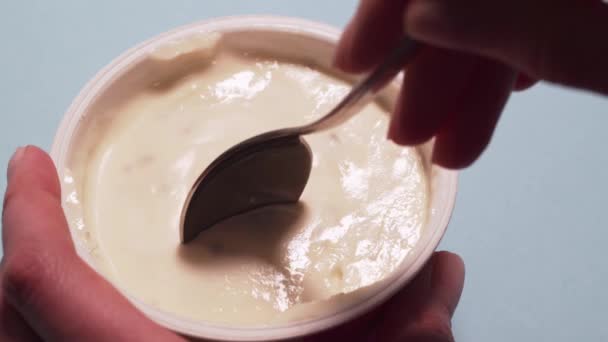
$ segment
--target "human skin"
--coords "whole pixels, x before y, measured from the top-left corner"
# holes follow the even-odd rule
[[[114,288],[77,256],[61,205],[60,183],[52,159],[43,151],[31,145],[17,150],[8,167],[8,184],[4,202],[2,221],[2,238],[4,253],[0,267],[0,341],[179,341],[183,338],[157,325],[148,319]],[[302,341],[323,341],[347,339],[353,341],[406,341],[410,342],[453,341],[450,322],[460,297],[464,281],[464,264],[458,256],[447,252],[438,252],[411,283],[383,306],[357,320],[335,329],[302,339]]]
[[[608,64],[603,62],[608,53],[608,42],[599,38],[608,34],[608,9],[601,1],[547,0],[498,2],[478,0],[432,0],[386,1],[364,0],[342,39],[336,59],[336,65],[350,72],[362,72],[372,68],[404,32],[426,45],[411,66],[405,78],[402,96],[392,121],[389,137],[404,146],[437,137],[434,161],[446,167],[460,168],[471,165],[488,143],[501,111],[512,90],[524,89],[539,79],[608,95]],[[0,269],[0,339],[4,341],[53,340],[179,340],[179,337],[149,321],[112,287],[78,258],[74,250],[61,208],[57,176],[49,157],[34,146],[19,151],[9,166],[9,181],[3,213],[3,243],[5,252]],[[343,327],[309,338],[315,341],[339,338],[355,340],[418,341],[451,341],[450,318],[459,298],[464,278],[464,267],[459,257],[442,251],[436,254],[412,283],[379,309]]]
[[[608,33],[608,7],[600,1],[548,0],[485,1],[481,0],[397,0],[393,1],[363,0],[341,41],[336,60],[336,66],[353,73],[370,70],[405,32],[426,45],[411,65],[405,78],[401,98],[392,120],[389,137],[399,144],[412,145],[437,137],[434,162],[450,168],[465,168],[477,159],[487,145],[503,108],[512,90],[526,89],[539,79],[608,95],[608,44],[604,38]],[[49,156],[33,146],[18,151],[8,167],[9,181],[3,209],[3,246],[5,251],[0,268],[0,340],[5,341],[90,341],[123,340],[176,341],[182,338],[149,321],[110,285],[77,257],[61,207],[59,181]],[[384,306],[356,321],[308,339],[318,341],[348,337],[354,341],[452,341],[450,319],[458,302],[464,281],[464,266],[460,258],[447,252],[437,253],[416,278]]]
[[[336,66],[348,72],[366,72],[378,63],[405,33],[424,44],[405,75],[401,96],[393,115],[388,137],[400,145],[414,145],[436,137],[433,161],[445,167],[457,169],[469,166],[479,157],[489,142],[504,106],[513,90],[522,90],[542,80],[608,95],[608,40],[604,39],[608,34],[608,5],[600,0],[514,0],[508,1],[462,0],[362,0],[353,19],[349,24],[341,39],[335,61]]]

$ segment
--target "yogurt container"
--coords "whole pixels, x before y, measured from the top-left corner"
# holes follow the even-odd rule
[[[98,119],[105,108],[123,100],[121,96],[128,93],[128,88],[140,82],[146,82],[149,75],[164,71],[149,61],[152,53],[159,59],[175,57],[176,44],[194,37],[221,37],[223,43],[240,51],[253,51],[257,54],[304,64],[353,83],[357,78],[332,70],[331,63],[336,43],[340,34],[337,29],[321,24],[299,19],[264,16],[241,16],[214,19],[180,28],[158,36],[133,48],[118,58],[96,75],[80,93],[66,114],[57,132],[51,153],[61,178],[64,195],[64,206],[78,254],[92,267],[98,270],[102,275],[106,274],[96,259],[96,250],[91,244],[91,233],[78,211],[82,210],[72,190],[80,180],[74,176],[75,162],[92,151],[82,147],[86,139],[100,133],[90,126],[91,120]],[[426,179],[428,211],[425,221],[415,244],[395,269],[385,278],[366,287],[364,291],[354,291],[346,301],[331,297],[332,311],[320,316],[302,314],[288,320],[265,325],[252,326],[221,323],[187,318],[160,309],[143,300],[138,295],[121,287],[121,283],[113,282],[116,287],[152,320],[178,333],[196,338],[230,341],[254,341],[287,339],[316,333],[342,324],[362,315],[380,305],[408,283],[424,265],[437,247],[445,231],[454,206],[457,184],[457,173],[437,167],[431,163],[432,141],[417,148]],[[397,98],[400,83],[398,79],[380,95],[378,103],[390,109]],[[181,61],[185,67],[193,61],[186,56]],[[146,243],[144,235],[137,243]],[[315,305],[325,305],[323,300]]]

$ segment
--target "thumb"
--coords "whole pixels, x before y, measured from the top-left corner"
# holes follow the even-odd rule
[[[60,186],[54,166],[49,156],[40,149],[33,147],[26,147],[18,150],[9,164],[7,190],[4,203],[2,237],[5,254],[2,261],[1,280],[4,296],[43,340],[58,341],[119,341],[146,340],[170,341],[178,338],[149,320],[134,307],[109,284],[79,258],[73,246],[61,205]]]
[[[608,94],[608,64],[604,62],[608,56],[608,41],[604,38],[608,33],[608,6],[600,0],[577,1],[571,0],[524,0],[502,1],[472,0],[410,0],[405,17],[406,31],[415,38],[433,45],[477,54],[497,59],[531,76],[549,81]]]
[[[463,289],[465,273],[464,263],[458,255],[447,252],[437,252],[425,267],[407,287],[390,301],[385,309],[385,315],[377,332],[380,341],[418,341],[449,342],[454,341],[451,329],[451,319],[458,304]]]

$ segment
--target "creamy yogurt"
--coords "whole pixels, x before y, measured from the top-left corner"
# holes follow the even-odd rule
[[[179,245],[179,222],[181,210],[190,188],[202,171],[220,154],[232,145],[264,131],[307,123],[322,116],[344,96],[350,87],[346,83],[308,66],[223,48],[217,36],[180,41],[153,52],[146,62],[146,70],[158,76],[143,86],[127,77],[118,81],[125,91],[122,97],[112,103],[110,115],[92,118],[91,133],[82,138],[80,158],[63,186],[71,191],[66,195],[66,206],[81,206],[82,217],[69,217],[72,225],[85,232],[96,262],[105,275],[123,290],[150,305],[184,318],[234,326],[256,326],[273,324],[305,317],[320,317],[335,311],[332,300],[338,296],[343,301],[357,301],[356,292],[383,279],[397,268],[417,242],[428,216],[427,178],[417,150],[394,146],[385,138],[388,118],[384,109],[377,105],[369,105],[361,114],[335,130],[305,137],[314,154],[311,177],[299,204],[269,207],[230,219],[203,233],[189,245]],[[69,187],[75,177],[84,180],[79,187]]]

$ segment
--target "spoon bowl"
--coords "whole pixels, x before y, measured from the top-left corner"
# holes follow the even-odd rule
[[[230,217],[269,205],[297,202],[305,187],[309,177],[312,164],[312,151],[300,136],[334,128],[344,123],[361,111],[367,105],[372,102],[379,91],[392,80],[415,55],[418,49],[418,43],[406,36],[380,65],[349,92],[342,101],[326,115],[318,120],[307,125],[267,132],[244,141],[230,148],[211,163],[196,181],[187,199],[181,215],[180,236],[182,244],[190,242],[203,231],[210,228],[217,223]]]
[[[270,132],[247,140],[234,146],[225,152],[211,164],[199,178],[186,203],[195,204],[200,210],[182,211],[181,242],[186,243],[196,238],[200,232],[210,228],[215,224],[236,215],[269,205],[298,202],[310,175],[312,163],[312,154],[309,146],[300,135],[283,135]]]

